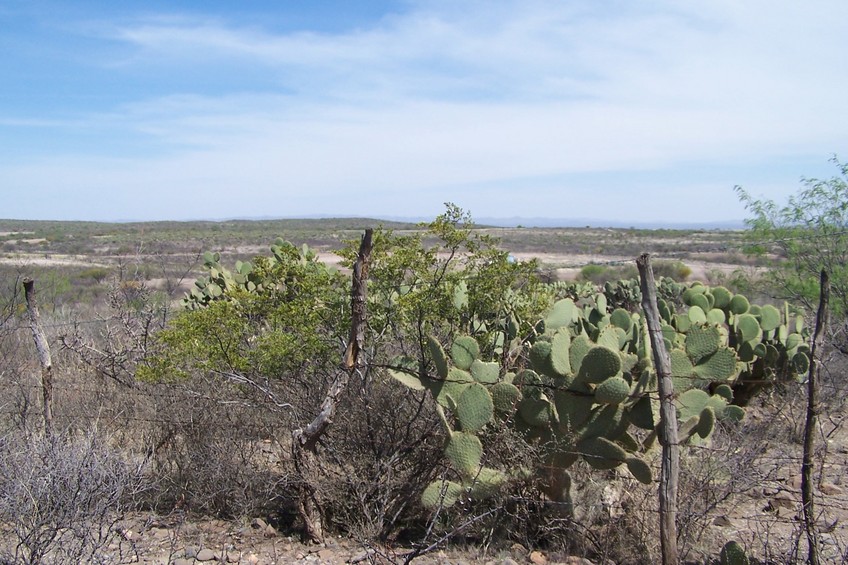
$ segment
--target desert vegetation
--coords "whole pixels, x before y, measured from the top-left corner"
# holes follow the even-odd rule
[[[296,560],[395,562],[461,560],[657,564],[662,558],[659,490],[664,439],[660,432],[659,376],[635,258],[651,253],[663,347],[668,350],[680,449],[675,538],[678,560],[690,563],[844,562],[848,557],[845,413],[845,237],[846,169],[837,178],[806,181],[797,197],[784,206],[739,192],[753,217],[746,231],[491,228],[474,224],[470,215],[454,206],[425,226],[362,219],[112,224],[0,220],[0,376],[5,390],[0,415],[0,561],[11,563],[230,561],[265,562]],[[211,521],[229,535],[207,556],[179,541]],[[815,341],[822,270],[832,289],[827,325]],[[46,338],[48,357],[35,347],[36,326]],[[256,546],[238,547],[246,532],[258,532]],[[810,407],[811,379],[821,400]]]

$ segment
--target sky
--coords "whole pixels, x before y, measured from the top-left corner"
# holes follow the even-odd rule
[[[607,0],[446,0],[104,1],[0,0],[0,218],[115,221],[330,216],[434,218],[451,201],[478,218],[588,218],[594,223],[670,224],[736,221],[748,216],[733,187],[781,203],[802,188],[802,179],[835,177],[834,155],[848,161],[848,3],[843,0],[773,1]]]

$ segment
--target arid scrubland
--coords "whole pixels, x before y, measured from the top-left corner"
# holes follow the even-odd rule
[[[363,357],[334,401],[333,418],[315,447],[308,469],[295,464],[292,434],[316,421],[339,377],[350,335],[352,269],[362,231],[380,223],[358,219],[120,224],[0,221],[0,380],[6,392],[0,405],[0,559],[4,562],[328,562],[647,563],[659,563],[658,504],[659,447],[654,439],[649,377],[638,328],[639,301],[633,287],[615,283],[637,278],[635,257],[649,251],[668,312],[669,344],[688,355],[695,386],[715,400],[720,380],[730,383],[745,416],[722,418],[682,447],[677,538],[682,562],[711,563],[728,541],[737,541],[753,559],[775,564],[804,561],[807,550],[801,515],[800,486],[806,374],[785,353],[804,356],[815,312],[785,300],[762,276],[770,256],[746,254],[746,233],[721,231],[497,228],[466,229],[465,218],[450,211],[428,227],[387,223],[376,231],[369,278]],[[848,498],[843,473],[847,460],[844,322],[834,317],[821,360],[822,403],[816,436],[815,493],[822,562],[844,563],[848,550]],[[539,343],[557,343],[551,308],[569,298],[576,308],[560,327],[596,346],[615,327],[621,328],[620,367],[610,375],[627,383],[627,400],[586,401],[594,423],[645,392],[649,425],[627,427],[637,416],[609,420],[622,429],[585,436],[583,420],[566,429],[566,407],[553,399],[562,390],[597,396],[601,378],[549,367]],[[718,378],[685,343],[691,326],[702,323],[687,313],[697,305],[723,333],[715,348],[741,356]],[[22,283],[32,278],[52,357],[52,433],[44,433],[42,376]],[[506,410],[469,424],[460,395],[506,383],[521,393]],[[573,446],[601,437],[650,469],[646,480],[614,455],[590,456]],[[475,377],[449,394],[432,383],[474,361],[490,364],[490,377]],[[468,469],[458,468],[450,439],[461,436],[484,448]],[[321,540],[304,539],[304,498],[311,500],[323,528]],[[756,311],[716,307],[718,286],[758,307]],[[465,335],[481,348],[466,365],[450,348]],[[733,318],[748,315],[758,323],[752,339],[736,338]],[[766,326],[760,310],[770,304],[781,315],[777,327]],[[779,351],[780,325],[800,342]],[[754,340],[763,347],[745,358],[741,342]],[[421,498],[434,484],[444,485],[434,503]],[[686,294],[695,280],[711,290]],[[712,403],[714,417],[734,402]],[[696,293],[713,301],[702,309]]]

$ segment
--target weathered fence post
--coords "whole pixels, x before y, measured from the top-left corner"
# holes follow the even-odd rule
[[[644,253],[636,261],[640,276],[642,299],[642,307],[646,318],[658,383],[660,402],[660,419],[659,440],[662,446],[662,460],[659,493],[659,508],[662,561],[663,565],[678,565],[677,529],[676,520],[678,511],[677,500],[679,473],[679,445],[676,409],[673,402],[674,396],[670,359],[664,343],[657,303],[655,281],[649,254]]]
[[[817,420],[820,409],[818,383],[818,375],[821,362],[821,347],[824,330],[827,324],[830,289],[829,275],[826,271],[822,269],[820,279],[820,297],[811,349],[811,362],[809,371],[807,387],[808,395],[804,433],[801,490],[803,509],[804,523],[808,544],[808,564],[813,565],[819,565],[820,561],[819,550],[819,542],[814,505],[812,476],[814,449],[814,439],[817,426]]]
[[[49,435],[52,431],[53,423],[53,398],[52,365],[51,355],[48,341],[40,323],[40,319],[34,287],[34,280],[26,277],[23,282],[28,313],[30,320],[30,326],[41,366],[43,406],[43,414],[45,433]]]
[[[324,537],[323,520],[317,488],[308,479],[319,472],[315,452],[318,440],[330,426],[335,412],[337,399],[347,386],[349,379],[359,366],[359,355],[363,348],[366,323],[367,278],[372,246],[372,228],[365,231],[353,269],[351,299],[352,318],[348,344],[342,360],[342,366],[324,398],[319,413],[309,425],[293,432],[293,459],[301,481],[298,507],[305,526],[305,534],[314,542],[322,542]]]

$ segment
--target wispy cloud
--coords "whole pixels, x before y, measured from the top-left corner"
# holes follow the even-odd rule
[[[49,190],[49,174],[62,174],[68,190],[113,191],[115,207],[142,197],[192,201],[176,191],[201,191],[212,198],[201,215],[339,213],[409,214],[396,208],[410,204],[431,213],[451,192],[479,215],[599,215],[610,209],[584,198],[585,174],[655,173],[638,185],[645,195],[656,193],[656,203],[641,197],[645,207],[668,201],[669,190],[682,191],[681,203],[709,187],[731,200],[733,178],[679,184],[680,170],[696,165],[759,167],[781,159],[824,161],[848,142],[848,116],[841,102],[848,83],[841,59],[848,45],[848,3],[818,0],[797,6],[758,2],[528,2],[412,3],[404,13],[389,14],[368,26],[337,33],[285,31],[218,18],[166,15],[102,25],[97,34],[123,46],[105,66],[121,68],[121,76],[150,76],[147,93],[79,117],[103,130],[101,150],[39,156],[27,167],[5,163],[0,182]],[[132,136],[151,149],[144,158],[110,152],[108,139],[114,135]],[[49,123],[4,117],[0,125],[49,127]],[[150,217],[194,215],[147,204]],[[593,208],[572,214],[566,207],[582,201]],[[773,187],[774,177],[765,173],[761,185]],[[515,189],[534,197],[513,200]],[[129,203],[125,216],[143,208]],[[797,175],[785,189],[793,192]]]

